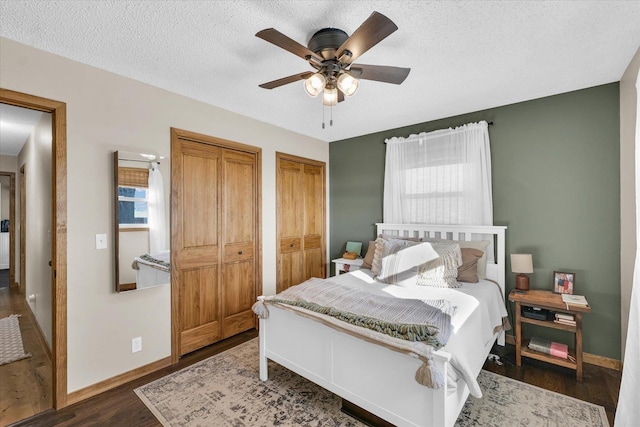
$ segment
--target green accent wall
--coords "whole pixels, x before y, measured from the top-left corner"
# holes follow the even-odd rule
[[[375,238],[375,222],[382,222],[385,139],[451,127],[482,120],[495,122],[489,129],[491,145],[494,224],[508,226],[506,237],[507,269],[507,293],[513,288],[514,274],[510,272],[509,253],[533,253],[534,273],[530,275],[531,289],[552,289],[553,270],[575,272],[575,293],[586,295],[593,312],[584,316],[584,352],[620,360],[620,151],[619,86],[618,82],[572,92],[490,109],[330,143],[330,251],[332,258],[340,257],[347,241],[362,241],[364,253],[369,241]],[[525,325],[525,336],[535,335],[570,343],[573,335],[566,332]],[[507,307],[513,324],[513,307],[510,302]]]

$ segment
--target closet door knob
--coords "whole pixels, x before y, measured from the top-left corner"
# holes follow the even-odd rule
[[[243,251],[239,251],[238,254],[241,255],[243,254]]]
[[[295,244],[290,244],[290,247],[293,247],[294,245]]]

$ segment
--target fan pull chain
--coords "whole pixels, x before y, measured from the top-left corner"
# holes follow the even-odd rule
[[[323,104],[322,107],[323,116],[322,123],[322,129],[325,129],[325,107]],[[333,121],[332,116],[333,106],[330,106],[330,126],[333,126]]]

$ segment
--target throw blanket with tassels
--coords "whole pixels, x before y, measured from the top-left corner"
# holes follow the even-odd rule
[[[430,349],[438,350],[446,344],[452,332],[451,318],[455,310],[446,300],[425,301],[414,299],[406,299],[376,294],[349,287],[327,280],[313,278],[301,284],[290,288],[274,296],[260,298],[252,309],[260,318],[268,318],[268,310],[265,304],[272,304],[303,308],[311,312],[332,317],[346,323],[407,341],[426,343]],[[445,383],[440,372],[434,372],[429,351],[427,355],[418,355],[425,362],[416,375],[416,379],[419,383],[434,388],[439,388]],[[354,332],[358,328],[350,328],[350,332]]]

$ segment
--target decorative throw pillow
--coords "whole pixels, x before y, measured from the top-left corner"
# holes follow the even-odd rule
[[[429,242],[439,257],[419,266],[417,285],[441,287],[457,288],[461,286],[456,279],[458,274],[458,268],[462,263],[461,249],[459,243]]]
[[[440,255],[435,251],[430,243],[422,243],[410,242],[403,240],[390,239],[384,241],[381,262],[381,266],[380,273],[376,276],[376,280],[380,282],[401,286],[412,286],[416,285],[418,272],[420,266],[438,257]]]
[[[375,248],[373,258],[371,262],[371,271],[374,275],[378,275],[380,271],[382,256],[383,243],[388,240],[399,240],[407,242],[416,243],[421,242],[421,238],[402,237],[394,235],[384,234],[380,234],[375,242]]]
[[[367,251],[362,263],[361,268],[366,269],[370,269],[372,268],[372,264],[375,251],[375,241],[369,241],[369,243]]]
[[[479,281],[477,267],[478,260],[484,255],[484,252],[480,250],[471,248],[461,248],[462,264],[458,268],[457,282],[477,283]]]
[[[437,242],[441,242],[458,243],[461,249],[466,248],[470,248],[477,249],[483,251],[483,256],[478,260],[477,265],[477,270],[479,279],[486,279],[486,272],[487,258],[486,254],[490,241],[486,240],[473,241],[453,240],[449,240],[433,238],[428,238],[424,241]]]
[[[381,267],[382,253],[385,239],[381,238],[377,238],[374,243],[375,245],[374,255],[371,264],[371,273],[377,276],[380,272]]]

